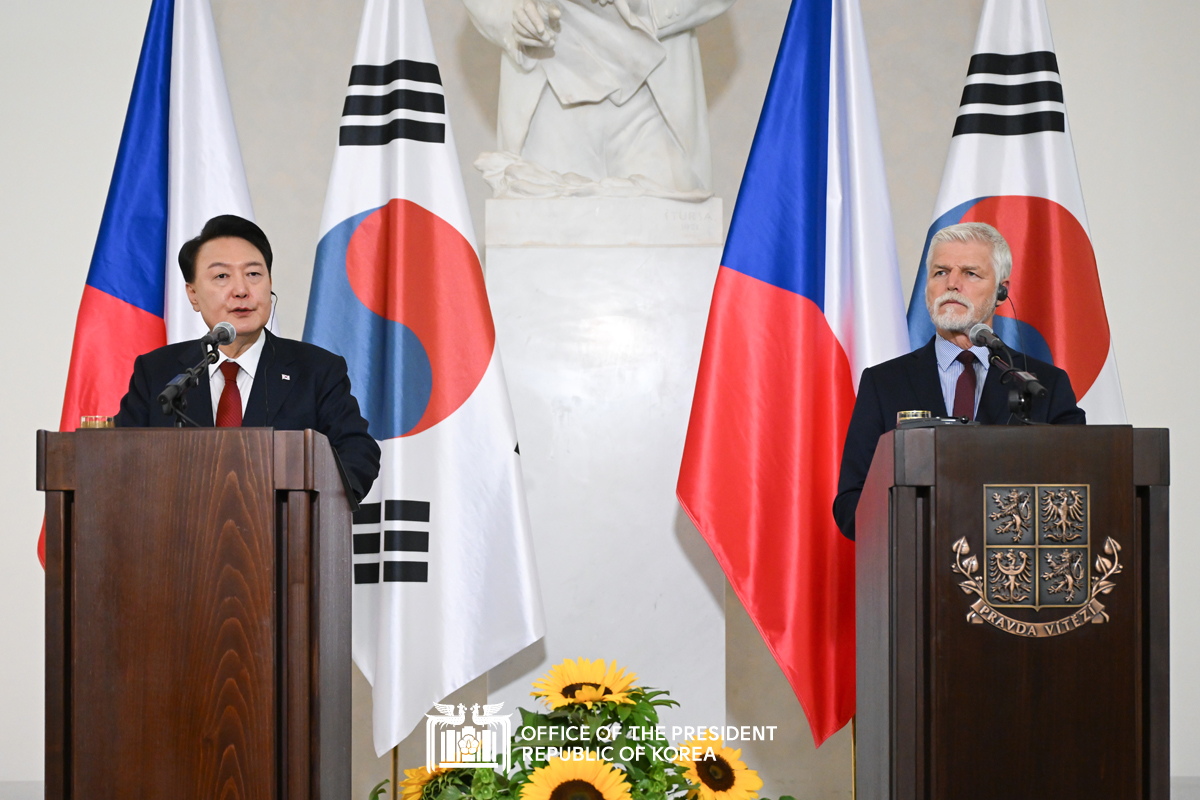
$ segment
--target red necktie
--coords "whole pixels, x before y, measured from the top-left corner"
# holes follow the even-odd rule
[[[957,417],[965,417],[973,420],[975,413],[975,398],[977,381],[975,367],[976,357],[972,351],[965,350],[955,358],[963,365],[963,370],[958,379],[956,386],[952,416]],[[224,395],[221,402],[224,403]]]
[[[235,361],[226,361],[219,367],[225,378],[224,386],[219,401],[216,413],[216,427],[240,427],[242,423],[242,401],[240,391],[237,385],[237,378],[240,367]]]

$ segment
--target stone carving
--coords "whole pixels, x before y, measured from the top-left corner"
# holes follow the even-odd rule
[[[498,153],[484,153],[476,163],[497,196],[517,197],[650,195],[698,201],[711,196],[711,156],[699,48],[694,29],[727,10],[735,0],[463,0],[475,26],[488,39],[503,48],[498,109]]]

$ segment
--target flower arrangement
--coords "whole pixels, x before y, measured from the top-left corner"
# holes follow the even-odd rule
[[[512,769],[508,775],[489,768],[409,769],[399,787],[401,800],[756,800],[764,782],[741,759],[741,750],[728,748],[710,729],[674,748],[662,737],[657,709],[679,705],[666,691],[636,685],[637,675],[602,659],[566,659],[533,683],[533,695],[546,707],[542,712],[519,709],[521,722],[511,741]],[[387,791],[386,779],[373,789],[369,800],[376,800]]]

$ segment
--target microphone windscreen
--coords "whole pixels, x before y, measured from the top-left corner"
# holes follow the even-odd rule
[[[973,345],[978,346],[986,346],[987,340],[983,334],[989,334],[994,336],[993,330],[987,325],[983,323],[978,323],[971,328],[969,332],[969,338]]]
[[[236,330],[230,322],[226,321],[218,322],[213,330],[216,340],[219,345],[227,345],[232,343],[236,337]]]

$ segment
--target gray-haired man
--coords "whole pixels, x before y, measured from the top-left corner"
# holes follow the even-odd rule
[[[968,337],[969,329],[980,322],[991,326],[996,306],[1005,299],[1012,267],[1011,250],[998,230],[984,223],[962,223],[939,230],[931,240],[927,262],[926,304],[937,331],[931,341],[917,350],[863,371],[856,402],[846,438],[833,513],[842,533],[853,540],[856,508],[880,435],[896,427],[896,416],[899,411],[926,410],[937,416],[962,416],[986,424],[1021,424],[1008,409],[1008,387],[1001,386],[998,371],[989,367],[987,348],[973,346]],[[1079,408],[1066,372],[1045,362],[1017,354],[1022,367],[1035,374],[1048,393],[1032,402],[1031,421],[1058,424],[1085,424],[1085,412]]]

